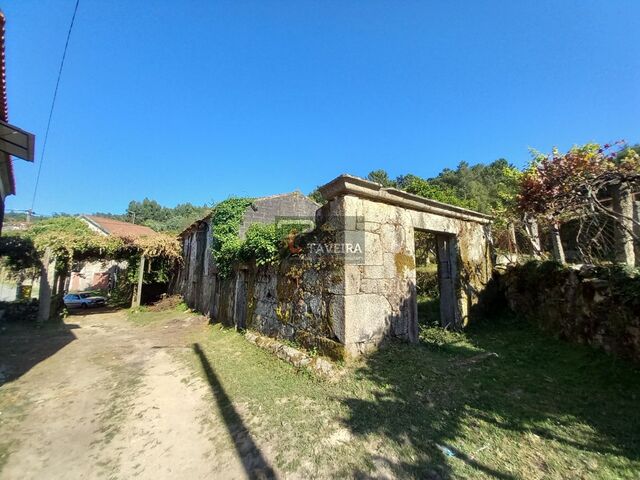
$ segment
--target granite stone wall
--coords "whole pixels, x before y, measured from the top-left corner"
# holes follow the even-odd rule
[[[418,330],[414,233],[416,229],[431,231],[440,239],[442,264],[447,273],[440,281],[448,284],[450,294],[440,302],[451,312],[451,327],[462,327],[468,322],[474,306],[490,277],[492,268],[489,252],[489,218],[478,213],[428,200],[353,177],[342,176],[320,189],[329,201],[316,212],[316,229],[299,239],[299,250],[273,266],[237,265],[233,275],[223,281],[217,278],[214,265],[205,265],[210,256],[208,250],[203,256],[198,253],[210,249],[206,240],[210,227],[206,218],[183,235],[184,263],[176,284],[191,307],[210,315],[214,321],[258,331],[269,336],[294,340],[335,357],[358,355],[378,346],[388,338],[393,337],[412,342],[417,340]],[[245,222],[258,220],[259,208],[245,214]],[[359,254],[351,255],[347,246],[359,246]],[[308,205],[295,212],[300,214]],[[294,214],[281,212],[282,216]]]
[[[524,265],[515,265],[496,272],[495,282],[499,296],[494,301],[507,304],[512,312],[534,323],[546,332],[571,342],[589,345],[631,360],[640,361],[640,277],[634,272],[615,267],[564,267],[553,262],[531,262]]]
[[[239,234],[240,238],[244,238],[246,231],[251,224],[258,223],[272,223],[280,217],[304,217],[313,219],[319,206],[309,198],[298,191],[295,192],[267,197],[263,197],[255,199],[245,212],[242,223],[239,229]]]

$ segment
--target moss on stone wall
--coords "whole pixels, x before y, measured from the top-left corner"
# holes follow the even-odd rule
[[[395,254],[394,258],[396,269],[397,275],[402,275],[405,269],[411,270],[416,268],[415,259],[413,255],[408,254],[404,252],[399,252]]]
[[[535,323],[542,329],[566,340],[592,345],[626,358],[640,361],[640,270],[623,268],[618,266],[571,268],[552,262],[530,262],[526,264],[511,267],[497,277],[499,290],[510,309],[515,313]]]

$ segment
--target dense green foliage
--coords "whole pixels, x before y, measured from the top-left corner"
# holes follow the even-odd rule
[[[147,268],[145,269],[144,282],[166,282],[181,254],[180,245],[175,237],[162,233],[133,239],[101,235],[91,230],[85,222],[76,217],[64,216],[56,216],[41,219],[19,234],[7,235],[0,238],[0,251],[1,265],[15,276],[34,276],[38,274],[45,251],[49,250],[56,263],[56,271],[63,276],[67,276],[73,264],[79,261],[112,259],[127,260],[129,265],[125,278],[126,284],[118,283],[123,289],[137,281],[137,267],[141,252],[147,257]]]
[[[245,234],[244,240],[239,238],[239,228],[246,209],[251,205],[252,199],[244,198],[230,198],[214,206],[211,219],[212,249],[212,254],[219,275],[224,278],[231,274],[234,264],[241,261],[254,262],[259,266],[273,264],[279,259],[286,244],[287,238],[303,230],[304,226],[285,224],[287,225],[265,224],[258,223],[250,225]]]
[[[99,212],[96,215],[148,226],[156,231],[177,233],[181,231],[198,219],[204,217],[211,209],[209,205],[197,206],[190,203],[180,204],[173,208],[161,206],[157,201],[146,198],[142,201],[138,201],[132,200],[129,204],[125,214],[118,214]]]
[[[280,255],[280,250],[282,246],[282,233],[275,224],[253,224],[247,230],[245,240],[242,245],[240,253],[241,257],[248,260],[254,259],[257,266],[271,264],[277,261]]]
[[[239,259],[242,242],[238,235],[244,212],[251,205],[252,199],[248,198],[244,198],[232,197],[215,205],[211,214],[212,255],[218,269],[219,276],[226,277],[231,273],[233,267],[233,263]]]
[[[0,237],[0,265],[4,268],[8,269],[11,273],[25,272],[29,270],[35,269],[39,266],[40,262],[37,251],[34,246],[32,239],[24,236],[8,235]]]
[[[445,169],[436,177],[427,179],[412,174],[402,175],[393,180],[389,176],[385,170],[376,170],[369,173],[367,178],[386,187],[395,187],[420,196],[438,201],[471,209],[490,214],[502,215],[512,208],[518,191],[520,171],[503,159],[499,159],[487,165],[481,164],[470,166],[465,162],[461,162],[455,170]]]
[[[461,197],[453,188],[447,185],[442,185],[435,183],[431,180],[427,180],[410,174],[402,178],[401,188],[406,191],[427,198],[452,205],[468,208],[475,208],[474,203]]]

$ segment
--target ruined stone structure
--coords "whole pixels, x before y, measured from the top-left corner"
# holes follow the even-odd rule
[[[296,340],[307,346],[313,346],[332,356],[357,355],[377,346],[388,337],[396,337],[411,342],[416,341],[418,332],[414,231],[423,230],[435,234],[438,248],[438,264],[442,324],[451,328],[466,325],[480,293],[491,277],[492,266],[489,250],[489,216],[431,200],[344,174],[319,189],[328,202],[316,212],[316,230],[301,237],[294,251],[275,266],[238,265],[234,275],[224,280],[216,279],[208,250],[207,219],[193,225],[183,236],[186,268],[180,273],[179,288],[188,304],[211,316],[214,321],[256,330],[271,336]]]
[[[496,305],[500,307],[506,304],[513,312],[528,320],[543,330],[561,339],[602,349],[612,354],[640,363],[640,307],[636,299],[640,281],[633,274],[612,267],[576,266],[561,266],[552,262],[531,262],[523,265],[515,264],[503,269],[496,269],[493,287]]]
[[[225,299],[229,293],[226,285],[218,279],[211,255],[211,216],[207,215],[184,230],[180,235],[183,245],[183,264],[178,273],[175,285],[173,290],[182,294],[189,306],[207,315],[217,318],[222,295]],[[254,223],[273,223],[277,218],[290,216],[313,218],[318,207],[316,203],[298,191],[271,196],[256,198],[245,211],[239,231],[240,237],[243,238],[249,226]]]
[[[335,300],[336,306],[332,321],[337,324],[336,335],[351,353],[358,353],[378,344],[388,335],[411,341],[417,340],[417,306],[415,286],[415,268],[414,231],[421,230],[434,233],[437,241],[441,323],[447,327],[464,326],[468,321],[472,305],[477,302],[479,293],[490,279],[492,268],[488,241],[490,217],[476,212],[430,200],[397,189],[385,188],[372,182],[344,175],[319,189],[329,201],[330,216],[344,217],[345,238],[357,231],[364,232],[364,263],[344,265],[343,294]]]

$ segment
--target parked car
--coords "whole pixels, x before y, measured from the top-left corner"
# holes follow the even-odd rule
[[[96,307],[105,306],[106,302],[105,298],[101,296],[94,295],[90,293],[69,293],[63,297],[65,306],[69,309],[76,308],[80,308],[84,309],[92,307]]]

